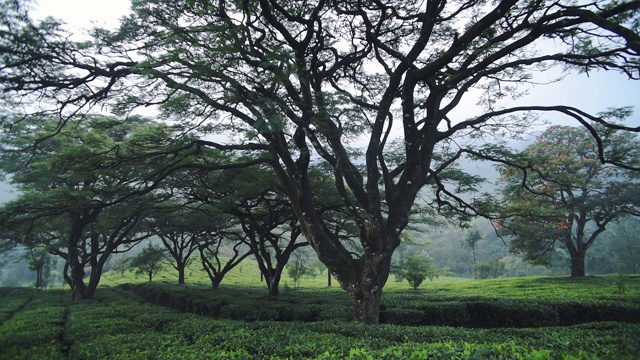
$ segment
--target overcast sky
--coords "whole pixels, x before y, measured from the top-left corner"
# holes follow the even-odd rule
[[[629,125],[640,126],[640,81],[631,81],[621,75],[601,72],[597,72],[589,75],[571,75],[560,82],[549,86],[529,87],[530,94],[518,102],[519,104],[540,105],[569,105],[577,107],[594,114],[612,107],[635,106],[636,114],[628,121]],[[130,0],[40,0],[33,7],[31,15],[39,20],[49,15],[61,19],[70,25],[75,32],[94,26],[113,28],[118,26],[118,19],[128,14],[130,9]],[[556,123],[578,125],[562,117],[549,115],[548,119]],[[9,196],[4,186],[0,183],[0,202]],[[549,73],[541,75],[550,79],[556,77],[560,73]],[[460,111],[465,111],[465,107],[461,107]]]
[[[551,86],[530,87],[530,95],[520,100],[521,104],[552,105],[572,105],[594,114],[612,107],[633,106],[640,111],[640,81],[631,81],[621,75],[601,72],[597,72],[589,75],[571,75],[564,80]],[[94,25],[115,28],[118,24],[118,19],[128,14],[130,10],[130,0],[39,0],[32,12],[33,17],[41,18],[52,16],[63,20],[78,30]],[[640,126],[640,112],[629,121],[629,123]],[[542,75],[550,79],[558,76],[559,72]],[[551,120],[563,122],[564,118],[551,116]]]

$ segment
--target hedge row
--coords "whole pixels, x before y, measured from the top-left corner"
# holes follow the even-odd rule
[[[230,288],[213,290],[199,287],[192,287],[154,283],[130,284],[120,285],[120,288],[130,291],[150,302],[177,310],[221,319],[251,321],[291,321],[310,322],[326,320],[341,321],[352,321],[351,305],[346,294],[335,292],[324,293],[320,291],[305,294],[304,292],[287,294],[276,297],[270,297],[255,289]]]
[[[53,359],[64,358],[64,349],[62,340],[66,313],[64,296],[65,300],[69,295],[59,291],[40,291],[24,288],[9,292],[1,298],[2,308],[7,308],[10,303],[15,307],[0,327],[0,359]]]
[[[319,321],[310,323],[294,322],[287,323],[266,321],[245,322],[218,320],[177,311],[145,302],[127,292],[117,289],[100,289],[97,299],[79,302],[66,302],[62,299],[69,293],[41,292],[0,328],[0,358],[5,359],[285,359],[522,359],[570,359],[603,358],[631,359],[640,357],[640,346],[636,340],[640,337],[640,325],[619,323],[598,323],[558,328],[524,329],[470,329],[447,327],[410,327],[393,325],[367,326],[351,322]]]
[[[576,301],[556,302],[548,300],[522,299],[452,298],[437,301],[432,299],[391,293],[385,295],[381,309],[381,323],[410,326],[451,326],[475,328],[528,327],[563,326],[602,321],[640,323],[640,301],[600,301],[582,302]],[[275,299],[255,294],[260,290],[212,290],[195,287],[191,288],[156,283],[126,285],[122,287],[135,293],[148,301],[175,309],[222,319],[253,321],[293,321],[310,322],[326,320],[348,321],[352,319],[351,303],[344,292],[315,292],[307,295],[294,293],[284,294]]]
[[[408,304],[404,307],[387,308],[383,310],[382,315],[383,320],[388,323],[403,325],[422,325],[459,326],[475,328],[525,327],[563,326],[602,321],[612,321],[634,323],[640,323],[640,303],[601,302],[593,303],[587,303],[574,301],[564,302],[553,302],[530,300],[512,300],[497,299],[479,301],[469,300]]]

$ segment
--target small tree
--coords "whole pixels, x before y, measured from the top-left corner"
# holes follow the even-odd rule
[[[400,264],[396,271],[396,274],[405,279],[406,279],[415,291],[421,284],[427,277],[431,281],[439,276],[439,271],[434,268],[432,263],[434,259],[424,254],[419,254],[417,255],[411,255],[407,257],[406,261]]]
[[[628,217],[619,220],[616,225],[612,230],[612,241],[610,245],[619,266],[627,272],[634,274],[638,273],[640,269],[640,235],[637,230],[640,222],[637,218],[632,218]]]
[[[476,247],[478,243],[483,237],[481,232],[475,228],[471,228],[466,234],[462,242],[471,249],[473,257],[474,277],[476,280],[478,277],[478,267],[476,253]]]
[[[481,262],[477,264],[477,278],[486,279],[490,277],[495,278],[501,275],[504,271],[505,263],[497,259],[492,259],[486,262]]]
[[[52,258],[46,249],[39,248],[30,248],[25,256],[28,260],[29,269],[36,272],[36,279],[34,284],[36,288],[41,289],[46,288],[48,280],[50,274],[54,263]]]
[[[294,286],[295,290],[299,290],[300,285],[301,278],[307,275],[315,277],[315,273],[312,268],[306,265],[302,256],[296,256],[295,261],[287,266],[289,276],[294,280]]]
[[[163,249],[158,246],[154,246],[149,243],[147,248],[143,249],[142,252],[131,260],[131,268],[138,274],[146,274],[149,278],[149,282],[161,270],[163,266],[162,262],[165,255],[165,249]]]
[[[124,276],[125,271],[129,268],[129,264],[131,260],[131,258],[126,256],[119,256],[110,262],[111,269],[115,271],[120,273],[120,276]]]

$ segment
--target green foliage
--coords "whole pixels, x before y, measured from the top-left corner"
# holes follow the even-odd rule
[[[387,291],[380,320],[388,324],[481,327],[530,327],[570,325],[593,321],[621,321],[640,322],[640,306],[634,302],[640,297],[640,277],[629,277],[628,293],[624,296],[616,292],[612,277],[593,277],[575,283],[567,278],[540,278],[463,281],[439,280],[428,290],[408,291],[408,287]],[[351,321],[348,296],[339,290],[317,287],[312,290],[291,291],[274,299],[267,296],[258,288],[228,286],[214,291],[205,286],[188,288],[162,283],[147,283],[137,286],[127,287],[146,300],[184,311],[228,319],[251,321],[269,320],[278,321]]]
[[[431,281],[439,276],[439,271],[434,268],[432,264],[433,259],[425,254],[420,254],[416,255],[409,255],[394,271],[399,277],[406,279],[408,283],[412,286],[415,291],[417,289],[427,277]]]
[[[151,282],[154,276],[162,269],[166,251],[165,249],[159,246],[149,243],[147,247],[142,250],[138,255],[131,259],[129,266],[139,274],[146,274]]]
[[[16,295],[22,295],[22,301],[19,307],[14,307],[11,312],[6,313],[0,329],[0,358],[7,359],[22,358],[45,359],[56,359],[63,358],[62,349],[63,345],[60,340],[64,331],[63,327],[65,315],[65,308],[62,298],[65,294],[60,291],[37,292],[32,289],[17,290],[5,293],[0,300],[0,304],[7,300],[16,299]],[[12,300],[7,302],[11,304]]]
[[[96,299],[71,303],[66,292],[57,290],[14,289],[0,288],[0,308],[9,310],[0,328],[0,358],[64,359],[202,359],[292,358],[299,359],[539,359],[634,358],[640,350],[636,340],[640,335],[640,325],[620,322],[595,322],[579,325],[568,323],[558,327],[541,320],[571,316],[568,312],[579,304],[591,312],[591,319],[615,315],[621,320],[630,321],[633,307],[637,314],[640,291],[640,276],[630,276],[627,295],[621,296],[630,308],[612,308],[611,295],[602,291],[603,284],[610,284],[611,277],[591,278],[579,283],[566,278],[503,279],[476,281],[457,281],[441,283],[429,292],[416,292],[409,289],[390,291],[385,311],[388,323],[391,316],[413,320],[415,327],[388,324],[372,327],[349,321],[339,321],[334,317],[321,319],[296,315],[285,318],[285,314],[312,305],[320,312],[348,307],[349,299],[343,291],[319,288],[298,291],[274,300],[257,289],[242,287],[212,290],[205,286],[199,287],[153,282],[134,287],[118,288],[100,287]],[[239,319],[243,310],[256,309],[251,322],[214,318],[196,315],[190,313],[213,307],[216,301],[220,310],[233,304]],[[153,302],[161,303],[164,295],[173,295],[173,305],[192,303],[178,311],[143,300],[129,290],[144,289],[149,297],[155,290]],[[593,294],[591,302],[562,303],[564,298],[576,289]],[[448,326],[429,326],[439,320],[449,319]],[[465,329],[475,325],[508,328]],[[265,322],[261,308],[275,320]],[[196,300],[203,303],[195,307]]]
[[[505,266],[504,262],[503,262],[498,259],[492,259],[486,262],[481,262],[477,264],[477,274],[479,279],[486,279],[490,277],[495,278],[501,275],[504,270]]]
[[[288,264],[287,269],[289,277],[294,280],[294,285],[296,291],[300,288],[300,282],[304,276],[315,276],[315,273],[312,268],[306,265],[300,257],[296,257],[293,262]]]
[[[615,283],[617,290],[621,293],[625,293],[626,291],[627,281],[624,275],[622,274],[617,274],[617,276],[615,278]]]

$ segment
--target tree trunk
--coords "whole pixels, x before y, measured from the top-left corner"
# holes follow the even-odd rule
[[[268,286],[269,296],[273,297],[277,297],[279,294],[279,279],[273,278],[268,281]]]
[[[38,267],[36,270],[36,279],[35,286],[37,289],[41,289],[44,288],[43,266],[39,266]]]
[[[185,283],[185,266],[181,264],[178,264],[178,284],[182,285],[183,284]]]
[[[574,221],[576,228],[575,238],[574,242],[570,231],[567,235],[564,241],[571,258],[571,277],[585,277],[585,258],[588,249],[596,235],[596,233],[592,234],[591,240],[585,243],[584,241],[584,231],[586,224],[586,215],[583,215],[578,217],[573,221],[569,221],[572,229]]]
[[[70,276],[68,276],[68,281],[71,287],[72,294],[71,295],[73,300],[82,300],[87,299],[86,294],[86,285],[83,279],[85,275],[84,268],[83,264],[78,259],[79,255],[77,249],[70,247],[69,250],[69,264]]]
[[[83,279],[85,275],[84,268],[85,264],[81,259],[81,252],[79,248],[85,227],[99,216],[100,210],[86,211],[80,213],[75,213],[70,215],[71,223],[71,227],[67,242],[67,251],[68,249],[67,263],[65,266],[65,279],[71,287],[73,300],[83,300],[92,298],[94,294],[100,278],[100,274],[91,274],[90,283],[88,288]],[[100,272],[104,262],[102,262],[98,268]],[[66,273],[68,268],[70,271],[70,275]]]
[[[328,287],[331,287],[332,285],[332,276],[330,271],[328,271],[327,284]]]
[[[576,254],[571,254],[571,277],[584,277],[585,275],[585,258],[586,252],[580,252]]]
[[[72,265],[71,270],[72,274],[70,278],[71,280],[71,296],[73,300],[84,300],[92,298],[95,293],[84,283],[83,276],[78,274],[77,270],[75,271]],[[84,274],[84,270],[81,266],[79,273]]]
[[[365,256],[357,260],[349,279],[346,281],[340,281],[342,287],[351,294],[355,321],[370,325],[379,324],[380,320],[380,309],[382,290],[388,278],[390,272],[391,256],[391,252],[384,254],[380,254]],[[339,276],[338,279],[345,278]]]
[[[279,285],[281,278],[282,274],[282,270],[280,269],[275,269],[271,271],[269,272],[271,272],[267,278],[267,282],[269,294],[270,296],[275,297],[279,295]]]
[[[221,282],[223,278],[222,276],[210,276],[210,279],[212,287],[214,290],[219,288]]]
[[[351,293],[353,305],[354,317],[355,321],[370,325],[379,324],[380,316],[381,290],[380,288],[376,290],[359,289],[352,292]]]
[[[473,261],[474,275],[474,279],[478,280],[477,263],[475,248],[475,243],[472,247]]]

